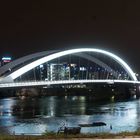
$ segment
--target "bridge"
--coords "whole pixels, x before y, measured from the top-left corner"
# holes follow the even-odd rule
[[[1,67],[0,68],[0,88],[21,87],[37,86],[50,85],[74,84],[89,83],[106,83],[110,84],[119,83],[125,83],[138,84],[140,83],[137,78],[131,67],[122,59],[118,56],[108,51],[100,49],[92,48],[78,48],[74,49],[59,51],[61,50],[46,51],[32,54],[22,57],[7,64]]]

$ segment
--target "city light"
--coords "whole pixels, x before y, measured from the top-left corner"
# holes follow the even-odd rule
[[[2,57],[2,60],[11,60],[11,57]]]

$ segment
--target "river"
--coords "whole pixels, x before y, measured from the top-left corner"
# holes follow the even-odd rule
[[[64,97],[52,96],[47,97],[33,98],[8,98],[0,99],[0,133],[13,134],[29,134],[38,135],[43,133],[49,131],[57,132],[58,128],[64,124],[65,122],[67,126],[71,126],[73,127],[83,123],[104,122],[108,125],[99,127],[85,127],[81,128],[81,133],[89,133],[106,132],[110,132],[115,133],[125,131],[134,131],[140,128],[140,100],[132,99],[134,100],[114,102],[113,101],[103,102],[96,102],[84,96],[70,96]],[[111,130],[110,125],[112,128]]]

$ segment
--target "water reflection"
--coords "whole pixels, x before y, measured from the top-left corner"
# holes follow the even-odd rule
[[[46,131],[52,131],[56,132],[61,124],[66,120],[67,120],[69,126],[77,126],[82,123],[90,123],[98,121],[106,122],[107,126],[103,127],[83,128],[81,129],[82,133],[92,132],[109,131],[113,132],[128,131],[134,131],[139,129],[140,123],[140,100],[127,101],[121,102],[112,102],[105,103],[101,102],[96,103],[90,100],[88,98],[81,96],[61,97],[51,96],[53,97],[31,98],[27,98],[23,99],[15,98],[0,99],[0,133],[14,133],[18,134],[25,133],[31,133],[35,134],[42,133]],[[110,125],[112,125],[113,130],[110,130]]]

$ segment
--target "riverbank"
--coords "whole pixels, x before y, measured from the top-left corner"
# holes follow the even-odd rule
[[[101,133],[85,134],[69,135],[60,134],[58,135],[54,133],[46,133],[45,132],[44,137],[46,136],[46,138],[51,139],[120,139],[124,138],[122,139],[127,138],[127,139],[130,138],[139,138],[140,140],[140,130],[133,132],[129,132],[113,133]]]
[[[4,137],[1,139],[0,137],[0,140],[51,140],[56,140],[56,138],[48,139],[50,138],[39,138],[35,137],[37,138],[29,137],[12,137],[14,138],[10,137],[5,137],[4,139]],[[94,138],[94,140],[140,140],[140,138],[130,138],[126,137],[128,138],[112,138],[104,139]],[[66,139],[69,140],[93,140],[93,138],[68,138]],[[57,140],[65,140],[66,138],[60,138]]]
[[[45,140],[52,139],[50,140],[58,139],[62,140],[66,139],[71,140],[93,140],[91,139],[98,140],[102,140],[100,139],[109,140],[113,139],[118,140],[125,140],[123,139],[130,140],[139,140],[140,138],[140,131],[135,131],[137,132],[124,132],[116,134],[109,133],[105,133],[91,134],[86,134],[70,135],[58,134],[58,135],[55,133],[51,133],[53,132],[48,133],[48,132],[41,136],[35,136],[19,135],[0,135],[0,140]]]

